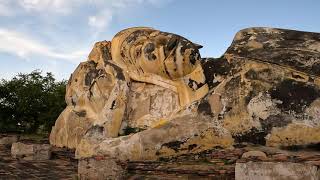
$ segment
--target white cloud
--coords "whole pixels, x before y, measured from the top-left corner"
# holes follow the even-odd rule
[[[29,57],[33,55],[37,55],[54,58],[66,60],[74,62],[79,62],[79,60],[83,60],[88,52],[87,50],[83,51],[66,52],[62,53],[57,52],[47,45],[30,38],[27,35],[23,34],[10,30],[6,29],[1,29],[0,27],[0,52],[3,52],[16,55],[24,59],[28,59]]]
[[[115,14],[115,13],[125,9],[136,5],[145,4],[150,4],[153,6],[158,6],[171,0],[0,0],[0,16],[12,16],[15,12],[19,12],[22,10],[33,14],[46,13],[53,13],[54,16],[61,15],[67,15],[73,12],[79,11],[83,7],[94,7],[96,12],[87,16],[88,18],[87,24],[92,28],[96,28],[97,32],[99,32],[110,25]]]
[[[19,0],[18,2],[21,7],[30,12],[42,12],[44,11],[49,12],[53,12],[66,14],[70,12],[72,8],[73,5],[76,4],[76,1],[81,1],[79,0]]]
[[[97,13],[88,17],[88,25],[93,28],[95,28],[96,32],[98,33],[102,31],[107,29],[108,27],[112,22],[113,16],[115,16],[115,12],[118,12],[125,9],[144,3],[148,3],[154,5],[159,5],[159,2],[167,1],[169,0],[93,0],[89,1],[90,4],[94,4],[98,8]]]
[[[106,10],[98,14],[93,16],[89,16],[88,21],[88,25],[94,28],[97,28],[97,31],[99,31],[105,28],[111,23],[113,16],[112,11],[108,10]]]
[[[40,26],[45,26],[46,31],[54,31],[53,35],[49,37],[43,37],[43,35],[47,33],[42,33],[42,37],[37,33],[37,39],[67,39],[66,34],[58,34],[65,32],[55,30],[57,25],[60,29],[68,29],[70,24],[64,24],[64,18],[59,16],[62,15],[70,14],[75,18],[75,24],[82,25],[81,29],[89,30],[90,37],[86,40],[79,38],[78,42],[83,47],[87,47],[87,49],[79,51],[57,51],[61,49],[61,44],[59,45],[60,41],[43,43],[32,38],[28,35],[17,31],[12,31],[12,27],[8,28],[4,27],[0,28],[0,53],[4,52],[16,55],[22,58],[27,59],[35,55],[37,55],[76,62],[83,60],[89,52],[91,43],[92,41],[96,41],[98,36],[102,32],[108,32],[108,29],[115,17],[120,15],[128,9],[146,3],[155,6],[171,0],[0,0],[0,16],[15,16],[23,18],[26,13],[29,13],[27,17],[40,16],[43,14],[51,14],[44,18],[45,22],[51,22],[51,17],[56,19],[50,23],[42,24],[41,20],[37,27],[38,28],[43,28]],[[28,22],[24,25],[20,25],[19,29],[25,29],[25,32],[32,33],[33,26],[28,27]],[[74,27],[74,32],[77,33],[77,27]],[[47,45],[51,43],[56,46]],[[90,11],[86,11],[86,9],[90,9]],[[62,43],[69,43],[67,42],[61,42]],[[75,40],[73,43],[77,43]],[[47,27],[52,25],[52,27]]]
[[[9,1],[5,0],[1,0],[3,1],[0,1],[0,16],[12,16],[14,14],[11,4],[10,5]]]

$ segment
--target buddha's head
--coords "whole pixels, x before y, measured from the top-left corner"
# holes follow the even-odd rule
[[[192,72],[198,64],[201,57],[198,49],[202,47],[193,43],[185,38],[175,34],[164,32],[150,28],[139,27],[137,28],[132,28],[126,29],[116,34],[112,41],[112,59],[116,62],[123,68],[127,68],[128,71],[135,71],[140,74],[147,73],[156,74],[164,78],[172,79],[172,80],[180,78]]]
[[[155,84],[172,90],[179,94],[180,105],[184,106],[205,96],[208,91],[208,87],[205,81],[205,77],[200,62],[200,55],[199,50],[200,46],[178,35],[157,30],[150,28],[138,27],[140,28],[130,28],[122,31],[115,35],[111,44],[111,51],[112,59],[115,63],[129,74],[130,78],[137,81]]]

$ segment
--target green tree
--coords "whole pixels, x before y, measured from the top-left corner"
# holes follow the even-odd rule
[[[41,71],[37,70],[27,74],[20,73],[10,80],[6,80],[2,79],[0,83],[0,132],[15,132],[34,133],[38,132],[40,127],[42,131],[49,132],[56,119],[59,115],[66,105],[64,100],[66,81],[56,82],[52,74],[47,72],[45,76],[42,75]]]

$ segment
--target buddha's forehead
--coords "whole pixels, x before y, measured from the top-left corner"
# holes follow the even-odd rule
[[[176,34],[162,31],[153,29],[147,29],[143,28],[141,29],[136,29],[129,34],[125,40],[127,44],[135,44],[140,43],[151,42],[155,43],[158,47],[162,45],[168,45],[168,43],[172,43],[170,44],[171,46],[174,42],[176,46],[178,42],[179,43],[186,48],[183,49],[190,48],[195,48],[194,44],[192,42],[185,38]]]

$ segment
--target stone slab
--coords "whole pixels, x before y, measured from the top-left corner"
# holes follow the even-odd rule
[[[302,163],[280,162],[253,162],[251,161],[246,163],[236,163],[235,170],[235,179],[238,180],[281,180],[320,180],[320,174],[317,166]]]
[[[18,141],[18,136],[14,135],[7,135],[9,136],[0,137],[0,145],[10,145]]]
[[[11,154],[13,158],[21,158],[25,160],[46,160],[50,159],[51,155],[51,145],[47,144],[26,144],[19,142],[15,143],[13,143],[11,149]]]

